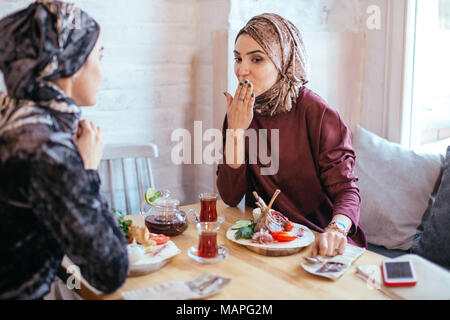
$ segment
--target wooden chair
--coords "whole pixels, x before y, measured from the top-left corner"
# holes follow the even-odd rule
[[[123,188],[125,199],[127,214],[138,213],[132,211],[130,197],[130,181],[134,173],[127,171],[126,160],[134,160],[134,165],[136,174],[140,205],[142,205],[144,198],[144,194],[147,188],[144,188],[143,182],[145,175],[143,171],[147,171],[147,186],[155,188],[154,178],[151,163],[151,159],[159,156],[158,146],[152,143],[147,144],[125,145],[111,145],[105,146],[105,151],[100,166],[99,171],[102,178],[102,182],[103,193],[109,194],[110,207],[116,209],[116,205],[114,193],[117,189],[118,178],[113,178],[120,175],[120,171],[112,169],[113,163],[118,164],[121,169],[121,173],[123,181]],[[144,163],[144,166],[139,165],[139,160]],[[146,167],[146,170],[142,170],[142,167]]]

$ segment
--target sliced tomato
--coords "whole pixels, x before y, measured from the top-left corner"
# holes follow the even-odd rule
[[[297,236],[293,236],[283,231],[280,231],[276,232],[272,232],[271,234],[274,239],[275,240],[279,242],[289,242],[294,240],[297,239]]]
[[[149,237],[149,239],[154,240],[156,243],[156,245],[160,245],[164,244],[170,240],[170,237],[167,236],[163,234],[160,234],[156,235],[150,234]]]
[[[286,221],[284,225],[284,230],[286,231],[290,231],[292,230],[294,226],[293,227],[292,221],[291,223],[288,219],[287,223]]]

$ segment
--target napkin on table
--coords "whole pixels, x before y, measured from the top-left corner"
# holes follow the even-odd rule
[[[333,257],[318,257],[322,262],[318,264],[302,263],[302,267],[308,272],[315,275],[328,278],[334,280],[339,279],[350,267],[355,260],[365,252],[365,248],[362,248],[350,245],[347,245],[344,254]],[[340,268],[340,271],[321,272],[327,263],[341,263],[344,265]]]
[[[199,299],[213,295],[223,289],[231,280],[231,279],[212,274],[203,271],[199,276],[192,280],[187,282],[169,282],[147,288],[131,291],[123,292],[121,293],[122,297],[128,300],[176,300]]]

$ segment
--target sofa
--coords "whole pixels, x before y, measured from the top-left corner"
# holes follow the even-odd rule
[[[445,156],[432,154],[419,154],[394,143],[388,141],[361,127],[357,126],[352,133],[353,146],[356,154],[355,173],[359,180],[357,184],[360,190],[361,201],[360,218],[360,224],[366,234],[369,245],[368,249],[391,258],[410,253],[417,254],[450,270],[450,146]]]

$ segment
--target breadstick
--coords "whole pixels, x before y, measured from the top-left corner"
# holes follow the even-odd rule
[[[281,192],[281,190],[277,189],[274,194],[268,206],[268,210],[270,210],[270,207],[271,209],[273,203],[277,197]]]

